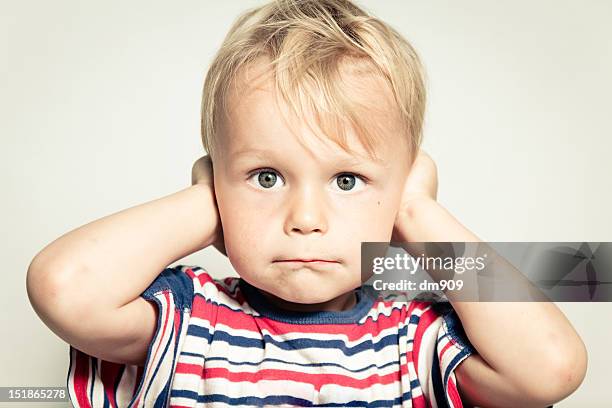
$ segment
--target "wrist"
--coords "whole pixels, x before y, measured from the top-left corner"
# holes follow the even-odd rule
[[[220,218],[216,201],[214,190],[211,185],[204,183],[197,183],[190,186],[186,189],[193,200],[198,203],[193,214],[194,219],[193,223],[202,233],[197,250],[203,249],[215,243],[220,233],[221,227]]]
[[[423,208],[431,206],[437,204],[437,201],[429,195],[425,193],[413,193],[415,194],[405,195],[403,198],[398,214],[404,217],[414,218],[417,214],[419,212],[423,210]]]

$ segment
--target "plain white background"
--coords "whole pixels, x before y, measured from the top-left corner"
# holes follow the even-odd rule
[[[52,240],[81,225],[114,212],[176,192],[190,185],[191,163],[203,153],[199,133],[200,96],[205,73],[212,56],[238,13],[262,1],[129,1],[85,2],[64,0],[52,2],[26,0],[17,2],[2,1],[0,17],[0,126],[3,191],[1,205],[3,278],[0,323],[4,333],[0,342],[0,386],[65,386],[69,347],[40,321],[28,302],[24,283],[27,268],[34,255]],[[491,241],[612,241],[611,129],[609,97],[612,91],[611,3],[604,1],[515,1],[511,2],[465,1],[367,1],[358,2],[402,32],[419,52],[427,70],[428,101],[424,146],[439,164],[439,201],[479,237]],[[609,381],[612,303],[563,303],[559,304],[583,338],[589,350],[588,376],[579,390],[556,407],[608,407]],[[234,274],[229,261],[211,247],[179,261],[204,266],[217,277]]]

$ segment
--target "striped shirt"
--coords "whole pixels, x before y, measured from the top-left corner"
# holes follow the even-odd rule
[[[74,407],[224,407],[228,406],[419,407],[462,407],[454,371],[460,362],[476,351],[469,342],[456,313],[449,302],[410,300],[400,293],[384,298],[370,286],[363,285],[355,290],[357,304],[347,311],[292,312],[275,309],[256,288],[238,277],[213,279],[207,271],[198,266],[178,265],[164,270],[140,296],[156,305],[158,312],[156,332],[148,348],[145,367],[104,361],[70,346],[70,362],[67,380],[70,399]]]

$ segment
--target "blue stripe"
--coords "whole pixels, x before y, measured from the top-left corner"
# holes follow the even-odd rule
[[[444,375],[444,385],[446,386],[449,377],[452,370],[458,365],[461,360],[470,354],[468,349],[463,349],[452,359],[447,368]]]
[[[271,396],[263,398],[253,397],[247,397],[231,398],[224,395],[216,394],[200,395],[194,391],[174,390],[171,393],[171,398],[185,398],[197,401],[198,403],[217,402],[224,402],[232,405],[236,405],[240,406],[245,405],[252,405],[261,406],[265,404],[289,404],[301,406],[313,406],[311,402],[304,399],[291,396]]]
[[[437,405],[440,408],[448,408],[449,406],[445,394],[444,386],[442,380],[440,369],[440,363],[437,351],[437,349],[434,353],[431,372],[434,394]]]
[[[379,351],[388,346],[398,344],[398,333],[392,333],[382,338],[374,344],[369,338],[351,347],[347,347],[345,341],[329,339],[323,340],[305,338],[301,338],[279,341],[267,334],[263,335],[263,339],[256,339],[230,334],[225,331],[216,329],[213,337],[209,330],[200,326],[190,325],[188,329],[188,335],[200,337],[205,339],[210,343],[214,340],[219,341],[223,341],[231,345],[243,348],[253,348],[264,349],[267,344],[272,344],[283,350],[292,350],[313,348],[336,349],[349,357],[367,350]]]
[[[89,400],[93,402],[93,390],[95,382],[96,364],[97,358],[89,356],[88,361],[90,365],[90,377],[91,382],[89,394]]]
[[[373,364],[357,369],[350,369],[340,364],[334,363],[302,363],[292,362],[284,360],[272,358],[265,358],[256,362],[241,362],[231,361],[224,357],[213,357],[204,359],[208,362],[211,361],[225,361],[232,365],[237,366],[247,365],[252,366],[258,366],[266,362],[278,362],[289,366],[310,367],[338,367],[346,371],[357,373],[373,368],[379,369],[383,369],[390,366],[397,365],[399,366],[399,362],[395,360],[384,364],[380,366]]]
[[[74,403],[72,400],[70,389],[71,386],[70,377],[71,374],[74,369],[73,364],[73,360],[72,356],[74,351],[72,345],[69,344],[69,368],[68,373],[66,378],[66,382],[68,390],[68,394],[70,402],[74,405]]]
[[[168,290],[172,292],[175,306],[178,310],[191,309],[194,295],[194,291],[193,280],[182,269],[175,267],[169,267],[164,269],[144,291],[140,296],[146,300],[152,300],[155,296]]]
[[[342,403],[336,403],[314,404],[310,401],[305,399],[287,395],[278,395],[265,397],[263,398],[250,396],[233,398],[218,394],[200,395],[194,392],[174,390],[171,394],[171,398],[187,398],[202,403],[222,402],[231,405],[236,405],[240,406],[249,405],[262,406],[268,404],[273,405],[288,404],[297,406],[316,407],[381,407],[385,408],[394,405],[398,405],[405,401],[411,401],[411,392],[409,391],[392,400],[382,400],[368,401],[358,400]]]
[[[167,406],[166,402],[167,402],[174,372],[169,375],[165,385],[162,391],[157,398],[155,404],[155,408],[163,408]],[[172,336],[175,346],[173,356],[172,365],[172,369],[175,370],[175,367],[178,349],[178,344],[180,336],[181,331],[184,324],[184,316],[182,310],[179,314],[178,330],[175,336]]]
[[[118,374],[115,379],[115,382],[113,388],[113,397],[115,402],[117,402],[117,392],[120,382],[121,379],[125,371],[127,365],[121,364],[119,369]]]
[[[268,318],[260,313],[256,314],[246,312],[244,309],[238,308],[233,308],[228,305],[206,297],[201,292],[195,292],[194,296],[200,297],[205,302],[213,306],[227,309],[229,311],[246,315],[254,319]],[[387,318],[396,310],[405,310],[408,304],[406,304],[398,307],[394,306],[388,311],[389,315],[385,314],[381,312],[374,316],[367,316],[372,311],[377,311],[370,308],[366,314],[362,317],[368,317],[361,321],[357,321],[353,323],[350,323],[351,327],[360,327],[366,324],[368,320],[375,322],[382,318]],[[420,316],[411,314],[410,323],[418,323]],[[336,323],[327,320],[321,323],[324,324],[344,324],[342,323]],[[296,323],[288,322],[292,325]]]
[[[110,400],[109,400],[104,387],[104,383],[102,381],[102,374],[101,376],[102,369],[102,365],[100,369],[100,375],[99,373],[100,379],[101,384],[102,383],[101,388],[102,386],[103,399],[104,397],[103,404],[103,408],[109,408],[110,406]],[[97,365],[97,360],[96,363]]]
[[[199,353],[194,353],[182,351],[180,354],[182,355],[196,357],[204,358],[204,355]]]

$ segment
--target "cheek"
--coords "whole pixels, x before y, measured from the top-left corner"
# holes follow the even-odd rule
[[[265,222],[262,222],[263,217],[259,214],[253,214],[253,210],[243,208],[245,207],[235,205],[222,209],[220,209],[224,236],[226,248],[233,254],[237,255],[241,249],[246,252],[253,253],[261,252],[263,245],[262,246],[263,237],[270,229],[265,227]]]
[[[265,262],[271,255],[274,243],[273,239],[274,227],[269,216],[262,210],[262,206],[251,203],[245,203],[244,198],[232,197],[230,193],[217,198],[223,230],[225,246],[230,261],[238,273],[243,274],[247,269],[260,267],[260,263]]]
[[[391,236],[398,208],[398,205],[394,196],[379,194],[380,195],[370,197],[366,202],[352,208],[350,204],[344,205],[341,217],[343,219],[341,226],[344,236],[358,242],[364,242],[368,241],[377,242],[385,242],[389,240]]]

